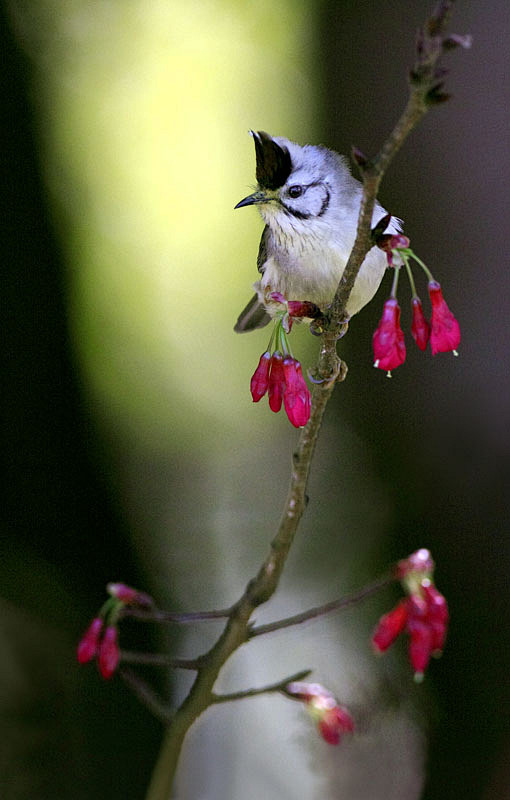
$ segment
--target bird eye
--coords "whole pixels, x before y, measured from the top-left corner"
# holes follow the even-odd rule
[[[303,191],[303,187],[300,185],[294,185],[290,187],[289,188],[288,193],[291,198],[297,198],[302,195]]]

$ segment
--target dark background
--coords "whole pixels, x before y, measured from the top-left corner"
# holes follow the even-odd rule
[[[413,356],[389,389],[374,390],[371,362],[362,358],[332,402],[371,443],[376,470],[389,488],[395,507],[395,525],[386,547],[386,560],[400,557],[425,542],[438,562],[438,582],[447,594],[452,613],[450,645],[429,676],[437,708],[431,720],[425,799],[510,797],[504,768],[508,661],[508,376],[506,299],[508,295],[508,110],[510,106],[508,64],[509,19],[507,3],[460,3],[453,29],[474,34],[474,49],[450,55],[452,103],[431,113],[410,139],[385,180],[382,201],[397,215],[412,218],[411,242],[441,280],[447,300],[462,323],[461,357],[423,362]],[[0,29],[3,73],[1,141],[2,255],[1,273],[3,374],[1,404],[5,468],[0,566],[3,642],[7,663],[1,725],[6,751],[0,763],[0,795],[15,798],[142,797],[159,741],[160,728],[118,682],[100,685],[95,674],[75,669],[73,647],[87,619],[95,612],[105,583],[118,574],[135,586],[144,580],[128,542],[125,519],[114,476],[106,472],[97,454],[102,445],[84,404],[69,339],[62,252],[51,223],[39,160],[31,92],[32,66],[15,41],[3,8]],[[323,142],[343,153],[354,143],[371,154],[383,140],[406,96],[402,65],[413,59],[409,32],[420,22],[428,3],[377,4],[367,1],[322,4],[321,53]],[[360,340],[367,341],[379,317],[382,295],[355,322]],[[393,58],[388,43],[401,36],[399,58]],[[454,392],[435,378],[447,369]],[[357,346],[346,338],[346,361]]]

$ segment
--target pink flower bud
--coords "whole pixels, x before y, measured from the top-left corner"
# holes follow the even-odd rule
[[[251,379],[250,388],[253,400],[253,402],[258,402],[267,392],[269,384],[269,374],[271,363],[271,355],[269,351],[267,351],[261,355],[258,366]]]
[[[77,647],[77,659],[80,664],[86,663],[92,659],[97,653],[99,639],[103,626],[103,619],[99,617],[95,617],[92,621],[89,627],[84,634]]]
[[[397,578],[402,579],[413,573],[424,574],[431,574],[434,570],[435,565],[429,550],[425,548],[420,548],[420,549],[411,554],[408,558],[400,560],[397,565]]]
[[[294,698],[304,701],[307,709],[318,726],[319,731],[324,740],[330,744],[338,745],[344,733],[353,733],[354,725],[352,718],[346,708],[339,705],[332,693],[320,684],[301,682],[291,682],[285,688],[285,693]]]
[[[399,366],[405,361],[406,351],[404,335],[400,326],[400,308],[395,298],[390,298],[385,302],[382,316],[378,326],[373,336],[374,366],[389,371]]]
[[[111,678],[117,668],[120,657],[118,642],[117,628],[113,624],[106,627],[101,643],[99,644],[98,657],[98,664],[101,675],[105,679]]]
[[[310,416],[311,402],[311,396],[307,385],[302,375],[300,363],[288,355],[283,361],[283,368],[285,384],[284,401],[285,408],[288,418],[295,427],[301,427],[306,425]]]
[[[315,304],[309,301],[288,301],[287,305],[291,317],[307,318],[311,318],[313,319],[319,317],[321,314],[320,308]]]
[[[398,636],[405,628],[407,621],[407,600],[405,599],[398,603],[396,607],[381,617],[375,630],[372,637],[372,643],[375,649],[380,652],[384,652],[395,641]]]
[[[283,356],[278,350],[271,356],[271,367],[268,390],[269,398],[269,405],[272,411],[276,413],[280,410],[282,404],[283,396],[285,389],[285,380],[283,366]]]
[[[285,690],[286,694],[306,702],[310,702],[313,698],[322,697],[334,697],[325,687],[317,683],[311,683],[299,681],[295,681],[286,685]]]
[[[429,294],[432,305],[431,326],[430,338],[432,354],[434,355],[439,352],[447,352],[451,351],[455,352],[460,342],[460,328],[458,322],[450,310],[443,297],[440,284],[436,281],[430,281],[428,287]]]
[[[107,586],[107,592],[113,597],[126,604],[132,603],[137,601],[139,592],[123,583],[109,583]]]
[[[422,305],[420,299],[417,297],[412,297],[412,323],[411,328],[412,334],[419,348],[423,351],[426,349],[430,334],[430,327],[423,313]]]
[[[409,238],[402,234],[382,234],[377,237],[376,245],[386,253],[388,265],[393,266],[393,250],[401,248],[402,249],[408,248],[410,244]]]

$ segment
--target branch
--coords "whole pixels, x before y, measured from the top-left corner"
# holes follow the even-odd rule
[[[200,658],[200,664],[195,681],[188,695],[173,717],[153,773],[146,800],[167,800],[171,795],[173,780],[182,744],[189,728],[202,712],[216,702],[213,687],[221,669],[233,652],[250,638],[250,617],[257,606],[268,601],[276,589],[299,523],[306,506],[306,489],[313,456],[324,412],[336,381],[345,378],[346,368],[336,353],[336,342],[345,329],[346,305],[365,255],[372,245],[370,234],[372,215],[378,189],[385,171],[411,131],[432,105],[445,99],[436,66],[447,40],[443,41],[442,32],[452,5],[449,0],[443,0],[418,36],[416,61],[411,73],[409,100],[397,124],[373,161],[357,156],[363,178],[363,191],[355,243],[329,310],[314,379],[311,414],[307,425],[302,429],[292,463],[290,485],[278,531],[271,544],[269,553],[257,574],[249,583],[243,595],[231,610],[226,626],[216,644]],[[450,46],[455,37],[449,37]]]
[[[151,687],[130,669],[125,667],[119,667],[119,674],[129,688],[134,692],[137,697],[148,709],[153,715],[166,725],[172,720],[172,712],[160,698],[159,698]]]
[[[200,663],[200,659],[185,659],[173,658],[164,654],[158,654],[127,651],[122,650],[120,654],[121,661],[125,663],[136,664],[159,666],[167,666],[173,668],[192,670],[197,671]]]
[[[217,695],[213,693],[212,700],[215,703],[220,703],[243,699],[267,693],[276,692],[284,692],[287,685],[292,682],[302,681],[311,674],[311,670],[303,670],[295,674],[275,683],[256,689],[251,689],[227,694]]]
[[[229,617],[232,612],[232,608],[208,611],[188,612],[169,612],[153,608],[148,610],[132,605],[126,605],[122,612],[122,617],[129,617],[140,621],[151,622],[166,622],[180,624],[185,624],[198,621],[205,621],[215,619],[224,619]]]
[[[252,638],[306,622],[329,613],[352,606],[373,595],[383,588],[393,583],[396,579],[395,575],[390,576],[386,575],[356,592],[351,594],[292,616],[268,624],[252,627],[249,636]]]

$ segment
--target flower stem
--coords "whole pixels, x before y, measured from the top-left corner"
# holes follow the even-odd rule
[[[394,575],[386,575],[378,580],[356,592],[325,604],[307,610],[298,614],[267,624],[253,627],[250,632],[250,638],[269,633],[306,622],[329,613],[343,609],[354,605],[366,599],[392,583],[397,579]]]
[[[413,299],[418,297],[415,284],[414,279],[411,268],[409,264],[409,261],[406,255],[401,251],[400,254],[404,262],[404,263],[410,284],[412,293],[412,297]]]
[[[424,271],[427,277],[429,282],[434,280],[433,276],[431,272],[424,262],[411,250],[409,254],[421,267]]]
[[[400,266],[395,266],[394,269],[394,273],[391,291],[390,296],[396,300],[396,296],[397,290],[400,271]]]

